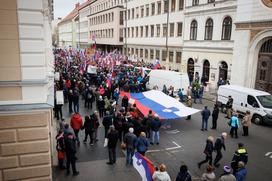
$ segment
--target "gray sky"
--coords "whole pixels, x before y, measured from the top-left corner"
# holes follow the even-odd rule
[[[74,9],[76,3],[78,2],[82,3],[86,1],[87,0],[54,0],[54,18],[57,19],[59,17],[63,18]]]

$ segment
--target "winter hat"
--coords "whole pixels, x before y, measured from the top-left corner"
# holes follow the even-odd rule
[[[231,172],[231,168],[229,166],[225,165],[223,169],[224,169],[224,172],[229,173]]]
[[[131,128],[129,128],[129,132],[132,133],[134,132],[134,130],[131,126]]]

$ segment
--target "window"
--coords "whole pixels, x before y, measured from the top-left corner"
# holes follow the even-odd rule
[[[119,42],[123,42],[123,31],[121,27],[120,29],[120,33]]]
[[[248,104],[252,106],[253,107],[259,107],[259,106],[256,99],[252,96],[250,95],[248,95],[247,100]]]
[[[154,37],[154,25],[151,25],[151,37]]]
[[[148,49],[145,49],[145,58],[148,59]]]
[[[164,50],[162,52],[162,61],[166,61],[167,56],[167,52],[168,51]]]
[[[169,1],[168,0],[164,0],[164,13],[167,13],[169,9]]]
[[[146,16],[149,16],[149,5],[146,5]]]
[[[154,59],[154,50],[152,49],[150,49],[150,59]]]
[[[155,15],[155,3],[154,3],[152,4],[151,5],[151,15]]]
[[[137,47],[135,51],[136,56],[138,56],[139,51],[138,51]]]
[[[137,6],[136,11],[136,18],[139,18],[139,8]]]
[[[141,17],[144,17],[144,6],[142,6],[141,9]]]
[[[173,62],[174,52],[170,51],[169,54],[169,62]]]
[[[114,13],[110,13],[112,14],[112,21],[114,21]]]
[[[129,9],[127,13],[128,15],[128,19],[130,19],[130,11]]]
[[[173,37],[174,35],[174,23],[170,23],[170,37]]]
[[[171,0],[171,12],[174,12],[176,8],[176,0]]]
[[[123,13],[124,12],[120,11],[120,25],[123,25]]]
[[[208,0],[208,3],[214,3],[216,1],[214,0]]]
[[[180,36],[178,37],[182,36],[182,23],[177,23],[177,36]]]
[[[160,1],[158,2],[157,3],[157,14],[161,14],[161,1]]]
[[[145,31],[146,29],[145,33],[145,37],[148,37],[148,26],[145,26]]]
[[[181,63],[181,52],[176,52],[176,63]]]
[[[179,0],[179,10],[183,10],[184,8],[184,0]]]
[[[222,33],[222,40],[230,40],[231,38],[232,25],[232,21],[231,17],[227,16],[229,17],[227,17],[223,20]]]
[[[134,55],[134,48],[131,48],[131,55]]]
[[[132,19],[134,19],[134,15],[135,11],[134,13],[134,7],[132,10]]]
[[[206,22],[205,29],[205,35],[204,39],[207,40],[212,40],[213,28],[213,21],[210,17]]]
[[[160,60],[160,50],[156,50],[156,59]]]
[[[166,37],[167,33],[167,24],[163,24],[163,37]]]
[[[130,37],[130,28],[126,28],[128,29],[128,37]]]
[[[132,27],[131,29],[132,39],[134,36],[134,27]]]
[[[138,27],[136,27],[136,37],[138,37]]]
[[[190,27],[190,40],[196,40],[197,38],[197,21],[195,20],[193,20]]]
[[[143,58],[143,49],[140,49],[140,57]]]
[[[157,29],[157,37],[160,37],[160,24],[158,24],[156,25]]]
[[[199,0],[192,0],[192,6],[197,6],[199,4]]]
[[[140,29],[140,37],[143,37],[143,26],[141,26]]]

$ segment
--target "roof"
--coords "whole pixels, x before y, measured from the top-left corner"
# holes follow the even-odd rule
[[[262,91],[250,88],[244,87],[237,85],[222,85],[221,87],[220,85],[220,89],[222,86],[222,88],[229,89],[245,93],[247,93],[253,96],[267,95],[271,95],[269,93]]]
[[[79,10],[84,8],[85,7],[89,5],[94,1],[90,0],[86,0],[86,2],[82,3],[79,8]]]
[[[87,1],[81,4],[77,3],[74,8],[66,17],[62,19],[63,20],[58,23],[59,24],[60,24],[73,19],[74,18],[79,14],[79,10],[85,7],[91,3],[92,2],[91,0],[87,0]]]

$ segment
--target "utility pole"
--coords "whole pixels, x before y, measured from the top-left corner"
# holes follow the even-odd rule
[[[169,8],[170,8],[169,4],[169,0],[164,0],[164,6],[165,6],[167,2],[167,23],[166,38],[166,70],[169,70],[169,58],[168,43],[168,39],[169,25]]]

